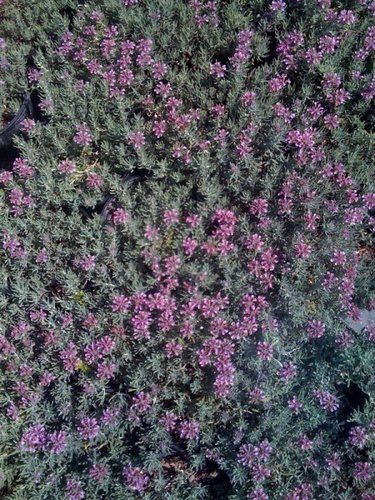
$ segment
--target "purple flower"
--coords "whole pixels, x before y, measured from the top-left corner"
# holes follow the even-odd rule
[[[341,459],[340,459],[338,454],[336,453],[335,453],[330,456],[326,458],[326,463],[329,468],[338,471],[340,471],[341,467]]]
[[[33,130],[36,124],[34,120],[29,118],[26,118],[22,121],[21,128],[24,132],[29,133]]]
[[[81,482],[71,479],[67,481],[66,492],[66,493],[68,500],[81,500],[85,498],[85,494],[81,486]]]
[[[310,450],[313,446],[313,441],[309,439],[306,435],[302,435],[298,440],[298,444],[301,449],[301,450],[306,451]]]
[[[356,462],[355,464],[354,475],[355,479],[362,481],[368,481],[371,479],[372,473],[372,467],[371,463],[367,462]]]
[[[259,217],[260,216],[266,214],[268,210],[268,203],[266,199],[262,198],[257,198],[255,199],[254,199],[250,207],[250,213]]]
[[[318,391],[314,391],[314,394],[316,398],[317,398],[319,403],[325,410],[330,412],[334,412],[338,409],[339,405],[337,397],[327,391],[317,390]]]
[[[95,464],[90,468],[89,473],[90,477],[96,481],[100,482],[101,481],[106,478],[109,474],[109,467],[103,464]]]
[[[295,376],[297,371],[296,365],[291,362],[287,362],[279,369],[278,374],[278,375],[282,380],[287,381]]]
[[[257,345],[257,354],[259,358],[263,361],[268,361],[272,359],[273,353],[273,345],[267,342],[259,342]]]
[[[269,498],[265,491],[262,487],[258,487],[260,488],[257,488],[251,492],[249,494],[247,498],[250,500],[268,500]]]
[[[133,145],[136,150],[140,150],[145,144],[145,137],[143,133],[144,132],[139,131],[137,132],[133,132],[128,135],[128,137],[129,143]]]
[[[168,227],[179,222],[179,213],[177,209],[172,209],[170,210],[166,210],[163,215],[163,220],[167,227]]]
[[[143,492],[146,488],[149,481],[149,477],[141,468],[128,465],[123,470],[123,476],[126,483],[129,488],[137,492]]]
[[[220,62],[216,62],[210,65],[210,75],[212,75],[216,77],[217,78],[223,78],[225,77],[226,65],[222,64]]]
[[[95,265],[96,256],[92,255],[88,255],[86,256],[80,260],[79,265],[82,270],[87,271],[94,269],[96,264]]]
[[[288,401],[288,406],[291,410],[294,415],[300,414],[299,413],[303,407],[302,403],[295,397],[294,395],[292,399]]]
[[[124,313],[128,312],[128,311],[130,307],[130,299],[123,295],[116,295],[112,300],[112,311],[115,312]]]
[[[17,158],[14,160],[13,167],[13,171],[17,173],[20,177],[27,178],[32,177],[34,173],[34,169],[28,164],[28,160],[23,158]]]
[[[47,434],[44,425],[39,424],[35,424],[28,429],[23,435],[20,444],[22,450],[26,451],[35,452],[44,450],[46,446],[47,442]]]
[[[112,379],[115,375],[115,372],[118,366],[114,363],[107,362],[103,362],[98,365],[96,372],[96,374],[100,380],[108,380]]]
[[[141,310],[131,318],[131,322],[134,329],[134,337],[136,340],[145,339],[150,339],[151,335],[149,328],[151,324],[152,320],[151,314],[149,311]]]
[[[86,123],[81,123],[76,126],[76,133],[73,139],[76,144],[83,146],[88,146],[92,143],[93,139],[90,131]]]
[[[80,420],[80,425],[76,428],[83,439],[91,440],[95,438],[99,434],[100,428],[95,417],[91,418],[92,417],[85,417]]]
[[[193,254],[198,245],[198,242],[195,240],[189,237],[186,237],[183,241],[183,245],[184,253],[189,257]]]
[[[312,251],[312,246],[303,242],[299,242],[301,243],[296,244],[294,248],[295,248],[296,257],[299,258],[304,259],[309,257]]]
[[[73,342],[69,342],[67,348],[64,350],[60,351],[60,358],[63,362],[64,369],[69,372],[72,373],[75,371],[78,365],[79,361],[78,355],[78,351],[74,343]]]
[[[301,483],[295,487],[292,492],[288,494],[285,498],[285,500],[310,500],[314,499],[311,485],[307,483]]]
[[[165,349],[167,358],[171,358],[180,356],[182,352],[183,348],[182,344],[176,341],[170,341],[165,345]]]
[[[167,128],[166,121],[164,120],[155,120],[153,124],[153,131],[154,135],[158,138],[162,137],[165,133]]]
[[[51,453],[55,454],[59,454],[63,452],[66,448],[67,447],[68,433],[64,431],[56,431],[48,435],[49,449]]]
[[[94,172],[90,172],[87,177],[86,182],[87,187],[90,189],[95,190],[100,188],[103,182],[103,181],[102,177],[98,174]]]
[[[268,440],[266,439],[262,441],[261,441],[258,447],[258,456],[260,460],[266,461],[268,460],[270,456],[272,451],[272,447]]]
[[[271,11],[276,12],[284,12],[286,7],[286,3],[282,0],[274,0],[271,2],[270,9]]]
[[[259,449],[252,444],[243,444],[240,448],[237,457],[238,462],[245,466],[250,467],[251,467],[257,458],[259,453]]]
[[[262,482],[267,478],[271,476],[271,470],[263,465],[264,464],[256,464],[252,467],[251,474],[252,477],[255,482]]]
[[[308,337],[312,339],[319,338],[320,338],[324,335],[325,331],[325,324],[320,321],[316,320],[312,320],[308,322],[307,331]]]
[[[368,437],[366,433],[364,428],[359,426],[357,426],[350,429],[349,436],[349,441],[352,445],[357,447],[362,449],[365,445]]]
[[[251,399],[254,403],[260,403],[265,401],[265,396],[264,391],[259,388],[260,387],[256,387],[251,391],[250,390],[249,395]]]
[[[160,421],[163,426],[167,432],[169,432],[173,431],[176,427],[178,416],[176,415],[172,412],[167,412],[161,417]]]
[[[75,172],[76,170],[76,164],[72,161],[67,159],[60,162],[57,167],[59,172],[65,174],[70,174]]]
[[[120,412],[120,408],[106,408],[103,412],[103,414],[101,418],[101,423],[102,421],[103,425],[114,426],[118,423],[118,416]]]
[[[186,439],[191,440],[196,439],[198,436],[200,431],[200,427],[199,422],[192,420],[185,420],[180,423],[180,436],[182,439]]]

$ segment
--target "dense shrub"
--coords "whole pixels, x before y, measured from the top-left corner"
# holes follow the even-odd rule
[[[33,109],[0,157],[1,267],[2,283],[0,333],[1,396],[1,477],[3,498],[122,498],[328,499],[374,498],[374,324],[353,331],[348,320],[359,321],[362,309],[373,310],[371,233],[374,221],[372,115],[373,96],[374,4],[369,2],[294,1],[242,2],[107,0],[100,2],[52,1],[44,2],[0,1],[3,21],[0,32],[0,99],[4,127],[29,93]]]

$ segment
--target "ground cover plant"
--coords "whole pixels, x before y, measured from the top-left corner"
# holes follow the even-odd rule
[[[85,2],[74,0],[0,0],[0,270],[1,274],[0,359],[0,497],[10,499],[286,499],[375,499],[374,322],[362,322],[363,311],[374,311],[372,238],[375,202],[373,190],[374,1],[299,1],[109,0]]]

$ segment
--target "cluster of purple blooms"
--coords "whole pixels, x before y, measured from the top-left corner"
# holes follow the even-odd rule
[[[23,451],[31,452],[33,453],[41,451],[47,451],[54,454],[59,454],[63,452],[68,445],[69,434],[65,431],[55,431],[50,433],[46,431],[45,426],[41,424],[34,424],[28,428],[28,430],[24,433],[20,442],[20,446]]]
[[[73,442],[92,449],[111,432],[130,428],[140,433],[156,420],[171,439],[190,449],[205,443],[205,430],[223,416],[226,425],[248,375],[257,374],[244,396],[246,412],[265,416],[279,403],[291,421],[300,424],[309,413],[309,400],[317,413],[330,422],[341,410],[341,397],[333,382],[318,380],[298,392],[298,376],[306,371],[298,356],[306,349],[318,349],[333,339],[343,356],[357,345],[357,337],[343,327],[338,334],[318,300],[356,321],[360,316],[355,293],[362,259],[350,238],[367,224],[374,225],[375,194],[363,194],[342,160],[331,160],[329,146],[345,117],[345,108],[360,95],[367,100],[375,95],[374,82],[362,86],[362,72],[355,72],[349,80],[326,67],[343,45],[348,32],[356,26],[359,17],[351,10],[334,8],[329,0],[318,0],[325,20],[342,29],[321,35],[314,47],[309,47],[307,36],[294,29],[277,42],[278,70],[268,70],[262,91],[252,83],[237,91],[238,108],[245,118],[237,129],[230,124],[231,107],[223,98],[201,107],[192,107],[174,81],[174,70],[157,57],[155,43],[151,38],[124,38],[118,25],[106,25],[104,14],[94,10],[79,34],[66,31],[56,52],[61,61],[88,75],[88,81],[105,83],[108,100],[121,102],[131,96],[142,111],[142,123],[127,123],[122,143],[130,157],[140,164],[150,151],[162,151],[161,157],[179,171],[192,173],[202,158],[213,163],[221,153],[233,160],[222,169],[226,178],[259,168],[259,177],[268,172],[264,162],[256,162],[263,125],[256,115],[265,95],[273,102],[267,111],[294,168],[284,170],[273,189],[259,188],[249,201],[232,205],[223,200],[198,214],[171,205],[163,206],[156,216],[136,227],[136,214],[127,203],[115,200],[105,230],[117,243],[139,230],[135,259],[149,272],[147,284],[136,290],[123,281],[101,296],[99,314],[91,291],[84,313],[67,310],[56,323],[54,313],[34,306],[26,320],[16,319],[0,338],[0,361],[13,377],[5,418],[23,424],[22,413],[43,402],[46,394],[57,386],[60,373],[82,392],[83,399],[99,405],[77,414],[68,432],[37,419],[25,428],[18,442],[22,454],[65,454]],[[204,397],[219,407],[211,422],[195,408],[196,393],[190,398],[188,411],[176,408],[160,383],[145,380],[117,404],[113,391],[128,377],[126,353],[132,368],[138,361],[148,349],[156,349],[164,370],[206,386]],[[104,172],[91,168],[100,152],[101,131],[88,119],[77,123],[69,138],[77,156],[56,159],[55,174],[64,190],[69,180],[83,177],[86,183],[77,189],[94,196],[108,185]],[[267,487],[279,473],[275,443],[248,439],[241,428],[235,431],[233,462],[248,473],[253,487],[247,498],[268,500]],[[39,210],[32,188],[39,165],[25,157],[18,157],[9,171],[0,172],[0,184],[4,189],[5,208],[18,224],[32,209]],[[226,62],[213,57],[203,69],[214,90],[234,78],[241,79],[258,43],[253,29],[241,29]],[[31,247],[25,230],[2,231],[2,247],[8,262],[21,267],[34,259],[40,268],[57,257],[49,237]],[[356,456],[350,470],[351,482],[362,484],[373,479],[373,466],[365,457],[375,426],[363,422],[351,426],[345,446]],[[115,264],[93,246],[71,254],[71,271],[88,283]],[[140,460],[128,457],[121,464],[123,482],[131,491],[141,494],[150,490],[155,473]],[[311,300],[301,303],[301,317],[287,333],[276,315],[284,306],[290,310],[288,286],[299,282]],[[308,65],[317,70],[317,95],[305,105],[290,99],[296,75]],[[219,25],[219,2],[191,0],[188,4],[199,31]],[[314,454],[323,442],[306,428],[296,433],[296,453],[302,452],[303,470],[318,470]],[[323,455],[328,474],[317,481],[323,489],[346,467],[341,455],[334,452]],[[98,454],[87,467],[88,477],[99,483],[115,472]],[[303,478],[289,488],[284,500],[314,499],[314,487]],[[70,500],[86,498],[85,485],[77,477],[66,475],[66,497]],[[354,56],[361,62],[374,53],[374,28],[370,27]],[[266,18],[279,22],[287,12],[287,2],[272,0]],[[26,73],[30,85],[38,85],[46,75],[35,67]],[[25,119],[21,129],[30,140],[36,132],[34,120]],[[375,342],[375,325],[369,325],[359,338],[365,342]],[[243,282],[231,284],[226,271],[232,267],[242,274]],[[273,400],[267,383],[280,388],[282,402]],[[41,348],[46,366],[41,371],[33,360]],[[338,238],[324,239],[326,227],[337,230]],[[220,463],[222,455],[209,447],[206,454]],[[139,0],[123,0],[124,7],[138,9]],[[78,80],[75,90],[85,96],[86,82]],[[49,98],[42,100],[41,109],[51,110],[54,105]],[[244,346],[249,366],[241,366]],[[349,90],[356,80],[360,88],[357,94]],[[297,228],[284,244],[289,226]],[[166,387],[179,384],[171,376]],[[361,499],[372,500],[370,491]],[[0,37],[0,51],[6,44]]]

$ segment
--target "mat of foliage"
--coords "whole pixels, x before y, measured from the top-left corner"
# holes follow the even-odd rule
[[[0,497],[8,499],[273,499],[374,499],[375,384],[373,371],[375,328],[371,323],[360,331],[351,330],[346,319],[357,320],[362,309],[374,310],[371,233],[374,225],[373,160],[375,5],[373,1],[294,0],[253,1],[111,0],[88,2],[73,0],[0,0],[0,237],[0,386]]]

